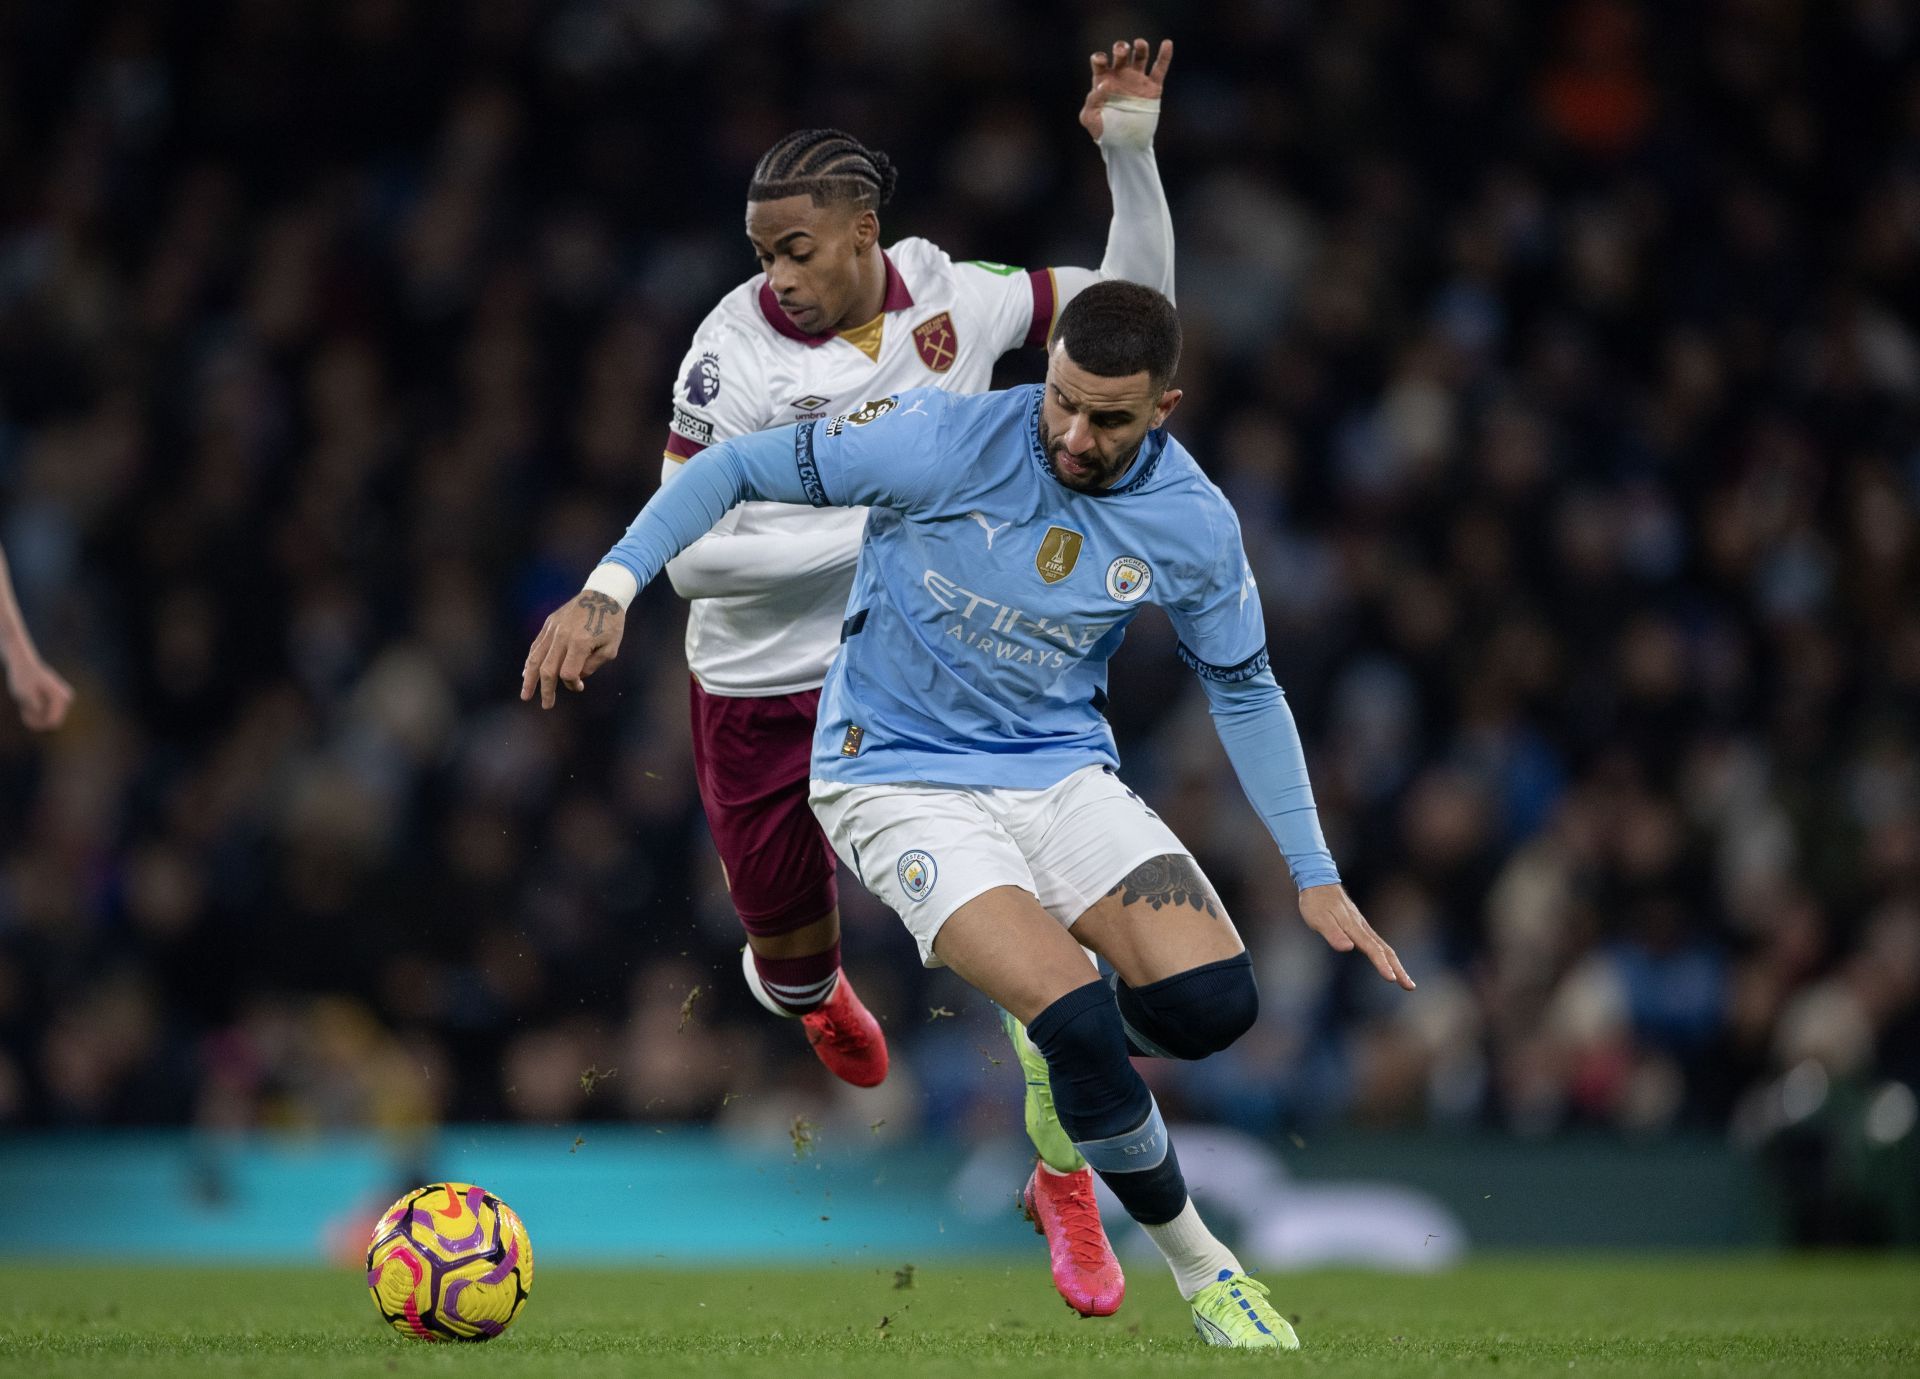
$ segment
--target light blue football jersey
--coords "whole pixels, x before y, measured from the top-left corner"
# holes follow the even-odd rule
[[[843,630],[843,645],[823,688],[811,765],[815,778],[852,782],[925,782],[967,786],[1045,788],[1088,765],[1119,765],[1105,716],[1108,665],[1133,617],[1149,603],[1165,608],[1179,637],[1179,656],[1203,679],[1238,773],[1304,885],[1338,878],[1319,833],[1295,726],[1268,668],[1263,614],[1232,507],[1184,448],[1163,429],[1150,432],[1132,466],[1114,488],[1094,493],[1067,488],[1054,477],[1039,438],[1042,389],[1030,386],[969,397],[927,388],[876,400],[845,416],[738,437],[705,451],[651,501],[607,559],[630,569],[642,586],[736,502],[753,499],[871,508]]]

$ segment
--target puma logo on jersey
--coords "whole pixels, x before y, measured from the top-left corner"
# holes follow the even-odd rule
[[[1004,522],[996,526],[990,526],[985,515],[976,510],[966,514],[979,524],[986,533],[987,547],[989,551],[992,549],[993,541],[998,532],[1010,526],[1011,522]]]
[[[1249,565],[1243,565],[1244,575],[1239,596],[1239,607],[1243,608],[1247,600],[1255,590],[1256,584],[1254,575]]]

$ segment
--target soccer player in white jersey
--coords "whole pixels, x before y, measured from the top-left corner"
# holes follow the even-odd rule
[[[736,440],[711,450],[646,507],[573,603],[554,612],[530,651],[521,694],[548,704],[618,652],[626,603],[665,563],[743,498],[871,505],[842,651],[825,682],[812,758],[812,804],[839,853],[904,920],[928,963],[945,963],[1021,1021],[1045,1058],[1059,1121],[1167,1259],[1203,1340],[1244,1348],[1296,1348],[1291,1327],[1194,1210],[1160,1111],[1128,1055],[1200,1059],[1233,1043],[1258,1012],[1251,961],[1223,906],[1184,845],[1116,776],[1117,753],[1103,714],[1108,663],[1141,606],[1161,606],[1179,634],[1179,656],[1200,678],[1235,773],[1287,859],[1304,920],[1339,951],[1362,950],[1385,980],[1413,989],[1403,966],[1346,895],[1319,827],[1298,730],[1268,664],[1264,618],[1232,506],[1162,426],[1177,404],[1178,322],[1166,297],[1133,283],[1093,285],[1062,311],[1044,385],[964,398],[923,389],[877,400],[839,417]],[[1112,965],[1112,982],[1091,978],[1081,944]]]
[[[870,398],[919,386],[980,393],[1003,352],[1044,344],[1060,305],[1103,276],[1130,279],[1173,291],[1173,233],[1151,146],[1172,43],[1162,43],[1151,68],[1145,39],[1091,56],[1092,83],[1080,116],[1106,162],[1114,209],[1105,256],[1099,270],[957,262],[925,239],[905,238],[882,250],[878,212],[896,177],[886,157],[838,130],[801,130],[777,142],[761,159],[749,184],[746,232],[764,272],[728,293],[699,327],[676,378],[662,484],[711,443],[851,409]],[[744,503],[667,567],[675,590],[691,602],[686,637],[696,775],[713,837],[749,941],[742,962],[755,997],[775,1014],[800,1018],[808,1041],[833,1073],[856,1086],[876,1086],[888,1071],[885,1037],[842,973],[834,854],[807,805],[808,763],[819,691],[837,648],[865,513],[780,503]],[[1047,1238],[1056,1278],[1067,1301],[1091,1315],[1117,1308],[1125,1282],[1099,1225],[1091,1174],[1052,1116],[1044,1068],[1018,1028],[1007,1031],[1028,1070],[1027,1126],[1051,1172],[1038,1171],[1027,1208]]]

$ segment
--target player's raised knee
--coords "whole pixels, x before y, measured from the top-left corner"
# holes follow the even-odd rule
[[[1138,988],[1121,987],[1119,1005],[1131,1037],[1143,1048],[1178,1059],[1198,1059],[1226,1049],[1253,1026],[1258,1014],[1258,994],[1251,959],[1246,953],[1193,968]]]
[[[1210,1053],[1224,1050],[1253,1027],[1258,1015],[1258,992],[1250,956],[1244,953],[1195,971],[1211,973],[1210,991],[1204,996],[1191,1002],[1190,1019],[1196,1040]]]

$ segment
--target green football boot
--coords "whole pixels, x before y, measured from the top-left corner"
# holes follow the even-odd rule
[[[1024,1118],[1027,1134],[1045,1163],[1059,1173],[1073,1173],[1086,1167],[1086,1162],[1061,1125],[1055,1111],[1047,1063],[1020,1023],[1003,1009],[1000,1014],[1003,1027],[1022,1068],[1025,1082]]]
[[[1219,1279],[1201,1290],[1191,1300],[1194,1328],[1209,1345],[1236,1348],[1298,1350],[1301,1345],[1290,1324],[1270,1305],[1267,1286],[1246,1275],[1222,1270]]]

